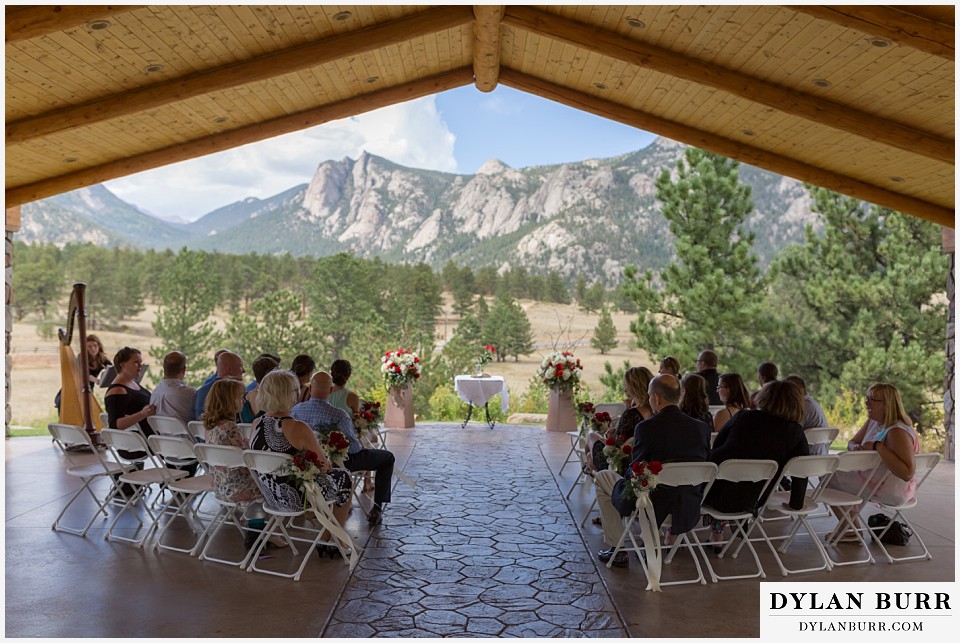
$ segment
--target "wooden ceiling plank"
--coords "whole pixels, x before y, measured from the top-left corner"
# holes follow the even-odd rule
[[[489,92],[496,88],[500,66],[501,34],[501,22],[505,7],[501,5],[474,5],[473,10],[475,18],[473,32],[473,64],[476,88],[482,92]]]
[[[704,84],[815,122],[827,123],[834,128],[879,141],[900,149],[954,164],[955,154],[954,142],[866,113],[844,107],[801,92],[768,83],[735,71],[705,64],[682,55],[625,38],[584,24],[566,20],[537,9],[520,6],[508,6],[503,21],[516,27],[575,44],[585,49],[697,83]]]
[[[831,6],[817,5],[789,5],[789,9],[807,14],[819,19],[860,31],[869,36],[877,36],[951,61],[955,61],[955,30],[953,26],[933,21],[911,13],[907,9],[890,6],[856,5]]]
[[[142,8],[142,5],[116,5],[98,6],[76,5],[48,5],[11,8],[5,12],[5,35],[6,45],[75,28],[96,20],[108,19],[117,15]]]
[[[813,166],[788,157],[773,153],[649,114],[641,112],[564,87],[550,83],[505,67],[501,71],[501,82],[516,89],[529,92],[554,101],[704,149],[802,181],[807,181],[851,196],[918,216],[943,225],[954,225],[954,210],[920,199],[903,195],[823,168]]]
[[[299,70],[373,50],[391,43],[459,26],[472,20],[472,13],[468,7],[452,6],[434,9],[386,24],[348,33],[321,41],[265,55],[239,63],[159,83],[7,124],[7,146],[51,133],[161,106],[168,103],[265,79],[278,74]]]
[[[471,84],[473,80],[472,67],[464,67],[399,86],[392,87],[302,112],[198,139],[132,157],[119,159],[79,171],[8,189],[5,194],[8,206],[18,205],[123,176],[229,149],[279,135],[301,130],[328,122]]]

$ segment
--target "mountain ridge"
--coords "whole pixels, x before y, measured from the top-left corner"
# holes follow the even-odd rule
[[[248,197],[216,209],[185,225],[168,222],[118,198],[100,185],[24,205],[22,239],[28,242],[83,242],[159,249],[184,247],[241,254],[251,252],[322,256],[345,251],[365,257],[379,256],[386,262],[425,262],[438,269],[449,260],[472,265],[521,265],[535,272],[554,270],[569,279],[581,274],[613,285],[629,262],[643,269],[659,269],[672,257],[672,238],[655,197],[655,179],[665,168],[673,171],[686,146],[661,137],[645,148],[613,157],[515,169],[496,159],[488,160],[472,175],[409,168],[365,151],[356,159],[327,160],[320,162],[310,181],[263,199]],[[802,240],[806,224],[814,221],[802,183],[741,163],[741,181],[751,186],[755,209],[746,226],[758,233],[755,250],[765,265],[787,244]],[[71,224],[57,228],[58,216]]]

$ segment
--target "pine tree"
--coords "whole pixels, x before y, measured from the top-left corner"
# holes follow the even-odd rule
[[[520,355],[527,355],[533,351],[533,343],[532,328],[526,313],[508,294],[504,293],[496,298],[483,326],[482,338],[484,344],[490,344],[495,347],[497,361],[504,361],[508,356],[513,355],[516,361]]]
[[[823,229],[819,235],[808,225],[805,244],[789,247],[774,265],[775,278],[769,309],[783,311],[775,326],[781,331],[773,338],[795,370],[805,377],[810,388],[826,399],[846,390],[862,394],[873,382],[882,381],[896,385],[909,412],[942,405],[946,307],[944,299],[948,267],[947,257],[940,250],[940,227],[912,216],[874,206],[817,187],[808,186]],[[789,302],[789,308],[778,308],[781,302]]]
[[[152,326],[161,343],[149,354],[158,361],[170,351],[177,350],[187,355],[188,380],[196,384],[200,371],[208,368],[205,359],[219,340],[220,335],[216,328],[215,321],[210,318],[218,301],[221,287],[216,274],[210,269],[211,259],[207,253],[190,251],[184,248],[167,265],[158,285],[159,303],[156,318]]]
[[[741,228],[753,209],[749,187],[740,183],[737,162],[694,148],[688,148],[677,164],[675,181],[665,169],[656,182],[656,194],[675,240],[676,259],[655,277],[650,271],[640,276],[633,265],[625,269],[625,289],[638,306],[638,319],[630,324],[640,346],[653,356],[671,353],[687,363],[701,350],[710,347],[719,353],[723,370],[750,372],[766,349],[763,340],[768,318],[762,307],[765,285],[752,250],[754,235]]]
[[[617,331],[608,308],[604,307],[601,311],[600,317],[591,340],[591,345],[595,348],[599,350],[601,354],[605,354],[617,346],[619,341],[616,339]]]

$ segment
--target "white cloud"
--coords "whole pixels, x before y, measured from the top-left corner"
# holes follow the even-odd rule
[[[308,182],[321,162],[348,156],[355,159],[365,150],[400,164],[419,168],[453,172],[457,170],[454,154],[455,138],[437,110],[435,98],[431,96],[226,151],[107,182],[105,186],[119,197],[145,210],[166,218],[176,217],[193,220],[217,208],[250,196],[261,198],[272,196],[300,183]]]

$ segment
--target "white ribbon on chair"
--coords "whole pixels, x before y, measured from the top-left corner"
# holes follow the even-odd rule
[[[647,570],[648,582],[646,590],[657,592],[661,591],[659,582],[661,574],[662,562],[662,556],[659,538],[659,530],[653,505],[649,498],[650,492],[640,492],[637,497],[636,506],[638,511],[637,520],[641,527],[641,533],[647,558]]]
[[[304,495],[319,524],[328,531],[332,538],[336,539],[345,547],[350,548],[347,562],[351,571],[355,568],[359,561],[358,547],[350,536],[336,520],[331,511],[329,502],[323,496],[316,482],[305,482],[304,487]]]

